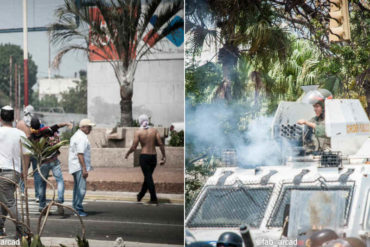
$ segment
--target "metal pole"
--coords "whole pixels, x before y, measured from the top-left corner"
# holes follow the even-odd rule
[[[27,106],[28,104],[28,59],[28,37],[27,18],[27,0],[23,0],[23,41],[24,61],[24,105]]]
[[[17,99],[18,95],[18,82],[19,84],[17,75],[18,71],[18,67],[17,64],[15,64],[14,69],[14,92],[15,100],[14,98],[15,113],[15,117],[17,120],[17,111],[18,97]]]
[[[51,44],[50,46],[51,40],[51,35],[49,32],[48,37],[48,79],[52,78],[51,77]]]
[[[21,67],[22,66],[18,65],[18,83],[19,81],[18,86],[18,104],[19,108],[21,111],[21,82],[20,84],[21,80]],[[20,112],[19,110],[19,114],[20,114]],[[19,119],[20,119],[20,117],[19,115]]]
[[[9,103],[10,101],[9,105],[12,106],[13,106],[12,101],[12,73],[13,73],[12,69],[12,65],[13,61],[12,56],[10,56],[9,63]]]

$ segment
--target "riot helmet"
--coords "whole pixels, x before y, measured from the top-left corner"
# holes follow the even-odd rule
[[[217,247],[243,247],[243,241],[241,237],[237,234],[233,232],[223,232],[225,233],[221,234],[217,242]]]
[[[320,103],[324,108],[324,101],[327,99],[332,99],[333,97],[332,93],[329,91],[325,89],[318,89],[309,91],[303,96],[302,101],[304,103],[315,105],[316,103]]]
[[[310,237],[310,239],[311,247],[318,247],[322,246],[325,242],[327,242],[331,240],[338,239],[338,235],[332,230],[328,229],[324,229],[313,233]]]

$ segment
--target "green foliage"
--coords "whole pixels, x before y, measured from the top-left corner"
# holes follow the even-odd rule
[[[171,131],[169,145],[172,146],[178,147],[180,146],[184,146],[184,131],[182,130],[178,132],[176,131]]]
[[[64,131],[61,135],[61,139],[60,137],[61,140],[65,140],[69,142],[71,138],[79,128],[78,126],[73,126],[73,128],[72,129],[68,129]]]
[[[190,100],[194,104],[205,102],[210,102],[215,90],[218,86],[222,80],[222,74],[220,66],[214,63],[209,62],[201,66],[191,65],[186,68],[185,75],[185,86],[186,98]]]
[[[34,235],[31,240],[24,238],[22,238],[22,245],[20,246],[25,247],[45,247],[42,243],[39,235]]]
[[[23,144],[25,147],[30,153],[30,154],[36,158],[39,164],[41,164],[43,160],[49,158],[61,147],[68,144],[68,141],[66,140],[61,141],[57,144],[52,146],[49,146],[47,142],[47,138],[42,137],[40,140],[36,141],[30,140],[26,138],[22,137],[23,141]]]
[[[13,101],[14,99],[14,68],[16,63],[21,69],[17,71],[21,73],[21,104],[22,104],[24,92],[23,64],[23,50],[20,46],[12,44],[0,44],[0,92],[5,95],[0,95],[1,99],[1,104],[3,100],[9,105],[9,75],[10,77],[9,69],[10,61],[9,63],[10,56],[12,56],[13,62],[12,71],[13,71],[12,75],[13,81]],[[37,82],[36,74],[37,76],[37,66],[33,60],[31,55],[28,54],[29,78],[29,89]]]
[[[75,88],[71,88],[68,92],[65,92],[61,94],[62,98],[60,103],[64,110],[69,113],[75,113],[86,114],[87,112],[87,80],[86,75],[81,75],[81,70],[80,72],[80,80],[82,81],[75,81],[76,85],[77,84]]]
[[[54,107],[58,107],[59,105],[57,97],[54,95],[45,95],[40,101],[38,98],[37,94],[32,96],[32,103],[35,109],[46,108]]]

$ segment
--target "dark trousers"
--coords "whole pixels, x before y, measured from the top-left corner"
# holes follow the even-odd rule
[[[140,164],[142,171],[144,175],[144,180],[141,191],[140,191],[138,195],[141,199],[145,194],[148,189],[150,193],[151,202],[152,201],[157,201],[156,190],[155,192],[155,187],[152,175],[156,166],[157,162],[157,158],[156,155],[145,154],[141,154],[140,157]]]

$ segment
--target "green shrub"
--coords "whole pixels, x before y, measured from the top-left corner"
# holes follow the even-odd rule
[[[182,130],[178,132],[176,131],[171,131],[170,139],[169,144],[171,146],[184,146],[184,131]]]

